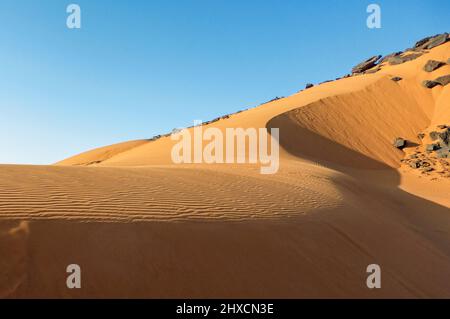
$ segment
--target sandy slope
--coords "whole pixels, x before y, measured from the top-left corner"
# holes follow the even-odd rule
[[[446,60],[450,57],[450,42],[411,62],[395,66],[384,65],[378,73],[351,77],[328,83],[232,116],[209,125],[223,130],[228,127],[280,127],[281,169],[276,175],[259,175],[259,165],[173,165],[169,154],[174,143],[167,136],[155,141],[140,141],[118,144],[79,155],[52,166],[0,166],[0,296],[17,297],[383,297],[450,297],[450,179],[428,175],[418,176],[399,165],[405,153],[392,147],[393,138],[400,136],[419,144],[418,134],[432,125],[450,123],[450,86],[425,89],[420,85],[423,80],[450,73],[449,64],[429,74],[421,70],[428,59]],[[65,267],[73,262],[81,265],[83,273],[83,289],[72,291],[65,287]],[[374,262],[382,267],[382,289],[373,291],[365,287],[366,267]],[[403,77],[401,82],[391,81],[392,76]]]

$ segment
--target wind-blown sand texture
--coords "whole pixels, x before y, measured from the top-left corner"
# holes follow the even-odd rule
[[[0,166],[0,297],[118,297],[253,298],[350,297],[367,298],[390,297],[450,297],[450,178],[436,172],[420,173],[401,162],[413,147],[421,147],[422,142],[417,135],[436,125],[450,124],[450,86],[423,87],[422,82],[450,73],[450,65],[443,66],[429,74],[422,69],[428,60],[446,61],[450,56],[450,42],[431,50],[415,60],[399,65],[382,64],[379,72],[349,77],[323,84],[212,123],[205,127],[280,128],[280,171],[273,175],[260,175],[258,165],[241,165],[173,164],[170,155],[174,142],[168,136],[152,141],[142,140],[119,144],[91,151],[49,166]],[[77,263],[82,267],[82,289],[66,289],[66,265]],[[382,268],[382,289],[369,290],[366,286],[366,266],[375,263]],[[402,151],[392,146],[395,137],[402,137],[414,144]],[[397,82],[390,80],[396,76],[403,78]]]

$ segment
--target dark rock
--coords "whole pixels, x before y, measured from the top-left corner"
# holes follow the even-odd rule
[[[395,82],[401,81],[403,79],[400,77],[393,77],[391,80]]]
[[[406,144],[406,140],[402,138],[396,138],[393,143],[393,146],[401,150],[405,148],[407,143]]]
[[[439,158],[450,158],[450,149],[448,148],[443,148],[441,149],[436,152],[436,156]]]
[[[425,38],[420,40],[415,44],[414,48],[420,48],[422,47],[430,41],[433,37],[427,37]]]
[[[378,60],[383,56],[379,55],[378,56],[374,56],[367,60],[359,64],[352,69],[352,74],[361,73],[372,68],[376,65]]]
[[[421,167],[421,161],[419,160],[413,160],[415,161],[411,161],[409,164],[411,168],[416,169],[420,167]]]
[[[405,56],[396,56],[388,59],[389,64],[392,65],[397,65],[405,63],[416,59],[423,55],[423,53],[415,53]]]
[[[443,144],[447,145],[449,144],[450,136],[450,130],[446,130],[442,132],[441,132],[438,134],[439,138],[443,143]]]
[[[401,51],[397,52],[384,56],[379,62],[380,64],[387,61],[391,58],[399,56],[404,53]]]
[[[446,64],[440,61],[430,60],[429,60],[424,67],[423,70],[427,72],[432,72],[444,65]]]
[[[438,144],[430,144],[426,146],[426,151],[430,152],[435,151],[441,148],[440,147]]]
[[[446,76],[442,76],[434,80],[434,82],[436,82],[441,85],[444,86],[445,86],[450,83],[450,75],[444,75]]]
[[[440,34],[422,39],[415,44],[414,49],[418,50],[425,49],[431,49],[440,45],[444,44],[448,39],[448,35],[449,34],[445,33],[444,34]]]
[[[444,124],[440,125],[438,125],[437,128],[439,129],[443,129],[450,128],[450,127]]]
[[[444,34],[439,35],[429,40],[426,44],[425,49],[431,49],[438,46],[443,44],[448,41],[448,33],[444,33]]]
[[[418,136],[418,137],[421,141],[425,136],[425,134],[423,133],[419,133]]]
[[[364,72],[364,74],[372,74],[377,72],[381,70],[381,67],[378,66],[378,67],[370,69]]]
[[[422,82],[422,85],[427,88],[431,89],[437,86],[438,84],[439,86],[439,83],[434,81],[426,80]]]
[[[433,131],[429,133],[430,138],[434,141],[438,139],[439,137],[439,133],[435,131]]]
[[[434,170],[432,167],[423,167],[419,170],[424,173],[430,172]]]
[[[306,84],[306,85],[305,89],[308,89],[314,87],[314,85],[310,83]]]

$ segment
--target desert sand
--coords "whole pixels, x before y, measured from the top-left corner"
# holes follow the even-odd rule
[[[15,298],[78,298],[82,297],[207,298],[411,298],[450,297],[450,188],[449,159],[438,159],[423,149],[428,142],[417,136],[421,133],[427,134],[439,125],[450,124],[450,85],[426,88],[421,83],[450,73],[450,65],[446,64],[430,73],[422,69],[428,60],[447,61],[450,57],[450,41],[430,50],[422,50],[423,56],[395,66],[383,61],[377,72],[351,76],[319,85],[205,125],[218,128],[280,128],[280,169],[276,175],[261,175],[257,164],[172,164],[171,149],[175,143],[168,135],[155,140],[132,141],[90,151],[48,166],[0,165],[0,297]],[[77,263],[82,267],[82,289],[69,290],[66,286],[66,265]],[[366,285],[366,266],[379,263],[382,270],[382,289],[369,290]],[[411,168],[408,157],[415,154],[423,156],[435,170],[427,171]],[[410,143],[402,150],[395,148],[392,143],[399,136]]]

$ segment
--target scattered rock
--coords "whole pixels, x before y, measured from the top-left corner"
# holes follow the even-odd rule
[[[430,144],[426,146],[426,151],[430,152],[438,150],[441,147],[437,144]]]
[[[429,60],[424,67],[424,71],[428,72],[432,72],[444,65],[446,64],[440,61],[430,60]]]
[[[437,128],[440,129],[445,129],[450,128],[450,126],[448,126],[444,124],[440,125],[438,125]]]
[[[435,131],[433,131],[429,133],[429,135],[431,139],[431,140],[435,141],[436,140],[439,138],[439,133]]]
[[[395,82],[401,81],[403,79],[400,77],[393,77],[391,80]]]
[[[423,167],[419,170],[424,173],[430,172],[434,170],[432,167]]]
[[[401,150],[405,148],[406,146],[406,140],[402,138],[396,138],[393,143],[393,146]]]
[[[435,82],[443,86],[445,86],[450,83],[450,75],[444,75],[446,76],[442,76],[434,80],[434,82]]]
[[[424,47],[424,45],[425,45],[434,37],[427,37],[425,38],[420,40],[416,43],[414,47],[415,49]]]
[[[361,73],[368,70],[372,68],[376,65],[378,60],[380,60],[382,56],[380,55],[376,56],[374,56],[363,62],[359,64],[352,69],[352,73],[354,74]]]
[[[450,141],[450,129],[444,131],[439,133],[438,136],[442,143],[448,146]]]
[[[314,85],[310,83],[306,84],[306,85],[305,89],[308,89],[314,87]]]
[[[438,84],[439,86],[439,83],[434,81],[426,80],[422,82],[422,85],[427,88],[431,89],[437,86]]]
[[[443,148],[441,149],[436,152],[436,156],[439,158],[450,158],[450,150],[447,148]]]
[[[423,133],[419,133],[418,136],[418,137],[421,141],[425,136],[425,134]]]
[[[409,163],[409,164],[411,168],[416,169],[421,167],[422,163],[422,161],[418,160],[414,160]]]

